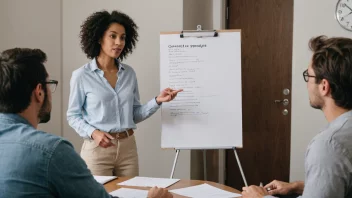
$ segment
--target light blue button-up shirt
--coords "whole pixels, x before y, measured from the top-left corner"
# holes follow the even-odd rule
[[[92,133],[96,129],[107,132],[120,132],[129,129],[136,129],[136,124],[146,119],[156,112],[160,107],[154,99],[143,105],[140,102],[137,80],[135,71],[129,66],[125,64],[119,63],[119,69],[117,74],[118,79],[114,90],[104,76],[104,72],[98,68],[96,59],[93,60],[73,72],[70,83],[70,91],[69,104],[67,114],[67,119],[70,126],[83,138],[90,138]]]
[[[37,130],[24,118],[16,114],[6,114],[0,113],[0,198],[36,198],[40,197],[53,198],[108,198],[112,197],[106,191],[103,186],[96,181],[91,174],[85,163],[75,151],[72,145],[66,140],[60,137]]]

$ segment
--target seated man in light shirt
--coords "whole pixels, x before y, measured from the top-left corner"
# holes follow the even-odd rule
[[[48,74],[43,64],[46,60],[46,54],[38,49],[15,48],[4,51],[0,55],[0,197],[22,198],[23,197],[60,197],[67,198],[71,197],[78,198],[103,198],[112,197],[105,190],[103,185],[99,184],[93,177],[86,164],[75,151],[72,145],[66,140],[60,137],[46,133],[37,129],[38,123],[45,123],[49,121],[52,104],[52,92],[55,91],[58,81],[49,79]],[[168,198],[173,196],[167,190],[158,188],[152,188],[149,192],[148,197],[154,198],[159,197],[164,197]]]
[[[244,198],[248,198],[282,196],[293,194],[301,195],[305,198],[325,198],[352,197],[352,95],[352,39],[348,38],[328,38],[321,36],[310,40],[310,47],[313,52],[311,63],[308,68],[303,74],[303,78],[307,82],[310,104],[313,108],[322,110],[329,124],[325,129],[315,136],[309,145],[306,153],[305,166],[305,182],[297,182],[289,183],[278,181],[274,181],[263,187],[252,186],[243,188],[242,194]]]

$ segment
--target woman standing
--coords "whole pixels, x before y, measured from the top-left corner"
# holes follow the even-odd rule
[[[82,49],[86,55],[91,61],[73,72],[70,83],[70,90],[69,105],[67,113],[67,119],[69,124],[80,136],[84,138],[84,142],[81,151],[81,156],[87,164],[93,175],[137,176],[139,173],[137,149],[133,129],[136,129],[136,124],[148,118],[158,110],[162,102],[172,101],[181,90],[173,90],[169,88],[162,91],[159,95],[141,106],[138,88],[136,74],[131,67],[120,62],[132,52],[138,39],[137,26],[131,18],[125,14],[117,11],[110,12],[104,11],[94,13],[85,20],[81,26],[80,36]]]

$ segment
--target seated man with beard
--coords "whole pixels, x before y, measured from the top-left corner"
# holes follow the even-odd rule
[[[87,168],[86,164],[74,150],[72,145],[67,141],[60,137],[37,130],[38,123],[43,123],[48,122],[50,118],[52,95],[56,88],[58,81],[54,80],[50,80],[46,70],[43,64],[46,60],[46,54],[38,49],[26,49],[16,48],[4,51],[0,55],[0,197],[8,198],[31,197],[60,197],[71,198],[69,197],[100,198],[111,197],[105,190],[101,184],[97,183]],[[149,193],[148,197],[171,197],[173,196],[164,189],[153,188]]]

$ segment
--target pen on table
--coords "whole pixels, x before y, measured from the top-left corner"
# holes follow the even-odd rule
[[[261,181],[259,185],[261,187],[263,187],[263,183]],[[272,189],[270,188],[266,188],[267,191],[270,191]]]

